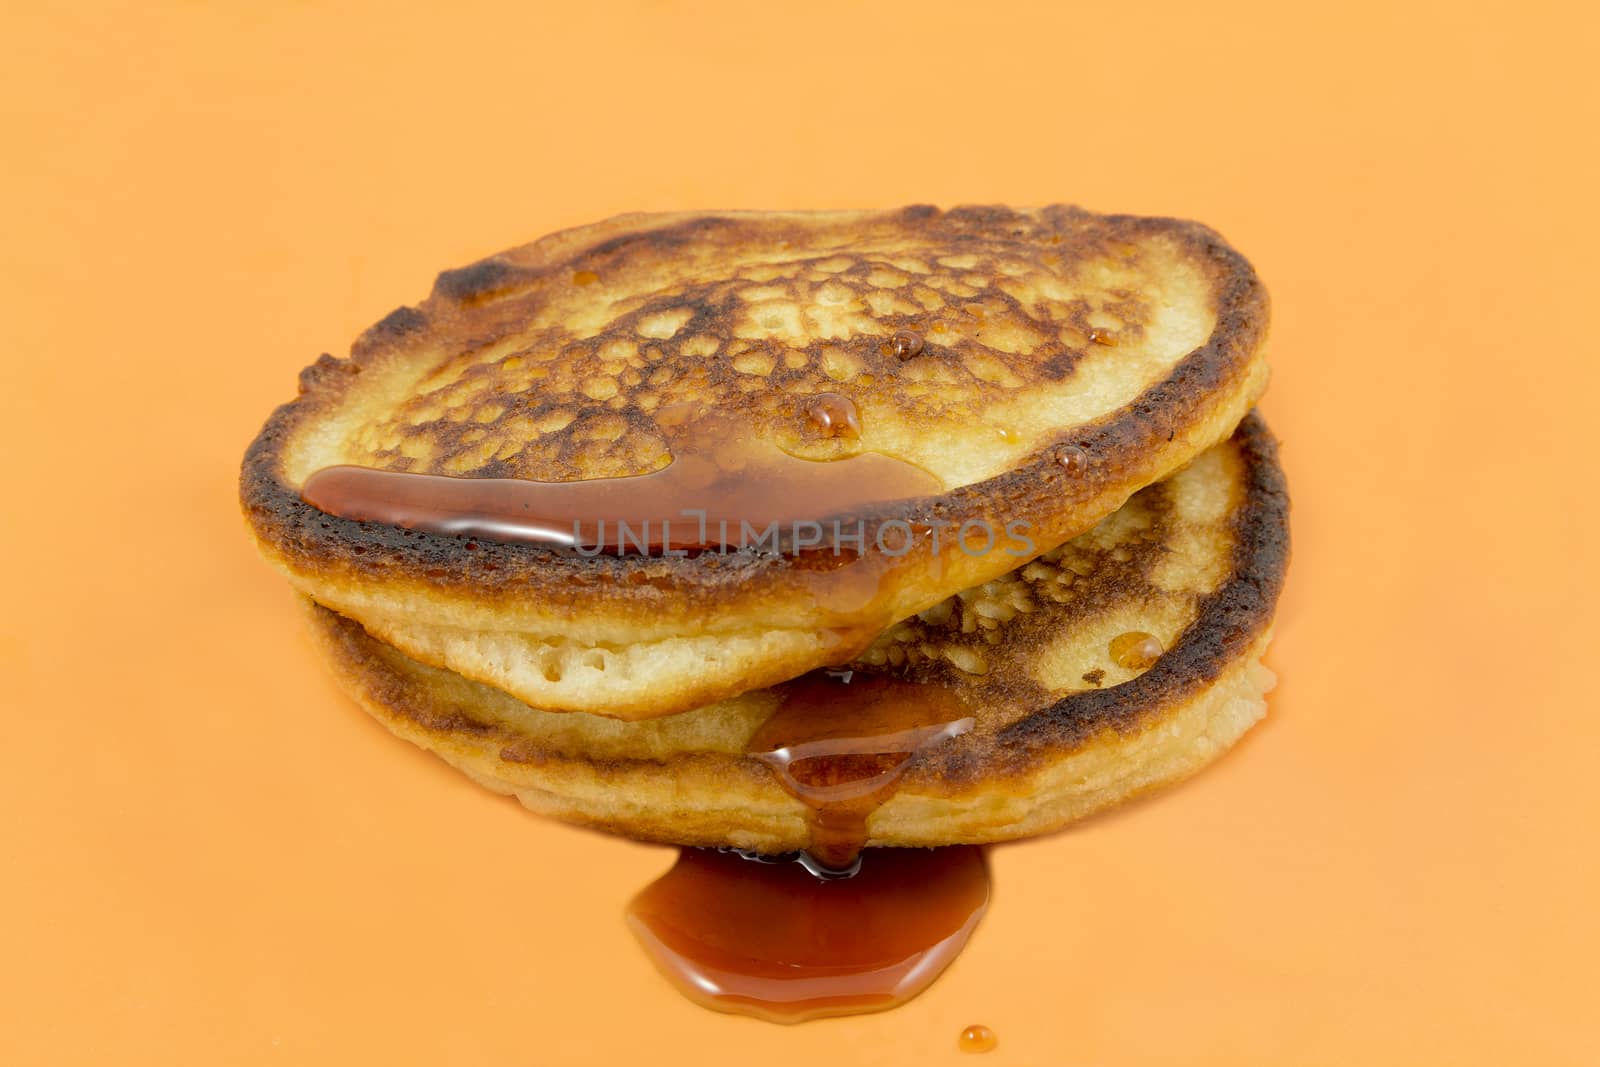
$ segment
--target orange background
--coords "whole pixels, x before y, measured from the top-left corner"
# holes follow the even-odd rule
[[[1596,388],[1596,18],[1590,5],[1006,4],[699,5],[664,1],[637,5],[374,5],[8,5],[0,33],[3,355],[5,770],[0,775],[0,1061],[88,1063],[852,1064],[957,1063],[960,1028],[981,1021],[1000,1035],[991,1064],[1593,1063],[1597,937],[1595,654]],[[968,951],[930,992],[898,1012],[785,1029],[693,1008],[657,977],[622,926],[623,902],[670,863],[671,853],[541,822],[389,736],[337,695],[312,655],[286,586],[255,559],[233,501],[237,458],[301,366],[426,289],[434,273],[552,230],[626,209],[1052,202],[1205,219],[1253,259],[1274,293],[1274,381],[1267,404],[1295,490],[1295,559],[1271,662],[1283,677],[1268,721],[1223,763],[1184,788],[1052,838],[994,850],[997,899]]]

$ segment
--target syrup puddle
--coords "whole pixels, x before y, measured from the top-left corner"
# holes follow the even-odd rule
[[[727,852],[684,849],[672,870],[636,897],[628,911],[629,924],[655,965],[685,996],[709,1007],[783,1022],[888,1009],[922,992],[960,952],[988,905],[990,873],[981,848],[961,846],[931,849],[865,849],[870,815],[894,793],[913,758],[975,727],[975,719],[955,689],[850,671],[819,671],[787,684],[779,709],[754,734],[745,749],[771,769],[781,786],[807,806],[811,842],[791,863]]]
[[[732,852],[683,848],[672,869],[637,895],[627,909],[627,922],[655,966],[686,997],[708,1008],[786,1023],[889,1009],[907,1001],[929,986],[962,950],[988,907],[990,873],[984,851],[972,845],[933,849],[871,849],[852,878],[819,879],[798,862],[754,862]]]

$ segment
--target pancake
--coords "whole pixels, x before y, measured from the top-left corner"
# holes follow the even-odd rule
[[[262,551],[301,591],[416,659],[501,689],[534,706],[636,719],[682,712],[857,656],[883,629],[1064,543],[1230,434],[1265,386],[1266,295],[1248,263],[1213,232],[1190,221],[1098,215],[1063,206],[1023,211],[993,207],[872,212],[631,215],[564,232],[440,276],[426,303],[394,312],[357,340],[347,361],[325,356],[302,374],[300,396],[274,413],[248,451],[241,478],[242,505]],[[865,495],[846,514],[865,518],[863,546],[832,554],[740,544],[734,552],[581,554],[564,545],[406,529],[310,506],[301,495],[316,472],[342,467],[570,487],[686,469],[666,416],[686,408],[729,427],[822,480],[791,506],[833,519],[853,487]],[[1001,551],[974,552],[928,533],[974,523],[1028,531]],[[919,475],[873,496],[870,461]],[[816,414],[823,402],[848,405],[847,416]]]
[[[1216,758],[1262,716],[1273,676],[1261,663],[1288,557],[1287,496],[1270,433],[1254,414],[1234,434],[1168,480],[1144,489],[1097,527],[997,580],[966,591],[890,628],[857,659],[856,668],[958,696],[974,718],[969,730],[919,750],[902,765],[896,790],[866,815],[862,843],[878,846],[928,846],[995,841],[1042,833],[1184,777]],[[815,846],[813,811],[784,786],[771,763],[747,752],[793,684],[752,692],[679,715],[641,722],[537,710],[461,675],[414,661],[349,619],[312,604],[314,630],[348,693],[394,733],[436,753],[484,785],[544,815],[650,841],[780,853]],[[1112,654],[1121,634],[1151,634],[1165,650],[1147,667]]]

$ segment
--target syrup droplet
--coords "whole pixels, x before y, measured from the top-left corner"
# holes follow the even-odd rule
[[[994,1032],[990,1027],[979,1024],[966,1027],[961,1034],[958,1040],[958,1046],[961,1051],[971,1053],[982,1053],[992,1051],[997,1047],[998,1041]]]
[[[580,287],[592,284],[599,280],[598,275],[594,272],[587,270],[580,270],[573,273],[572,280],[573,284]]]
[[[684,848],[673,868],[634,898],[627,911],[628,924],[655,965],[681,993],[706,1007],[783,1022],[883,1010],[905,1002],[927,987],[961,951],[987,908],[990,876],[982,850],[968,845],[932,849],[872,849],[855,878],[833,881],[819,880],[798,863],[752,863],[732,853]]]
[[[1115,334],[1096,328],[1091,328],[1088,332],[1088,339],[1093,343],[1114,348],[1118,343],[1118,339]]]
[[[1086,472],[1088,467],[1088,456],[1084,450],[1076,446],[1068,446],[1060,451],[1057,456],[1057,462],[1069,475],[1079,476]]]
[[[1002,426],[995,427],[997,435],[1002,442],[1009,444],[1016,443],[1019,439],[1019,435],[1013,428]]]
[[[836,871],[848,870],[868,840],[868,818],[894,793],[912,758],[972,729],[976,721],[956,691],[937,684],[921,684],[859,672],[816,671],[788,684],[778,710],[757,730],[745,749],[773,769],[782,787],[809,808],[811,840],[806,850],[822,867]]]
[[[1110,642],[1109,649],[1111,657],[1117,665],[1127,669],[1145,669],[1153,665],[1163,654],[1164,649],[1159,639],[1148,633],[1139,631],[1131,631],[1119,635]]]
[[[902,360],[908,360],[921,354],[924,349],[924,339],[917,333],[910,331],[898,331],[891,336],[891,350],[896,357]]]
[[[815,396],[806,404],[807,419],[813,428],[827,436],[854,439],[860,437],[861,423],[858,411],[853,401],[838,393],[823,393]]]

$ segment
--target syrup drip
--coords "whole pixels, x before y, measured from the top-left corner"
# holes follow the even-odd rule
[[[321,469],[305,480],[301,496],[307,503],[331,515],[451,536],[475,537],[494,541],[547,544],[622,554],[715,549],[759,543],[772,523],[798,546],[801,536],[794,528],[835,517],[847,520],[866,515],[888,503],[934,494],[943,488],[938,479],[915,465],[879,453],[862,453],[831,461],[810,461],[791,456],[722,415],[697,413],[691,405],[676,405],[658,412],[657,421],[673,455],[666,467],[647,475],[562,482],[444,476],[340,466]],[[848,397],[827,393],[813,399],[813,424],[835,436],[859,436],[861,421]],[[817,530],[808,543],[850,549],[854,542],[827,542]]]
[[[972,729],[976,722],[954,689],[847,671],[820,671],[788,684],[780,708],[755,732],[745,749],[772,769],[785,790],[810,809],[810,843],[806,851],[819,866],[833,872],[850,873],[867,841],[867,818],[894,793],[912,757]]]
[[[685,996],[710,1008],[783,1022],[890,1009],[925,989],[960,952],[987,908],[990,876],[982,850],[968,845],[933,849],[873,849],[856,877],[837,881],[818,880],[796,863],[751,863],[732,853],[684,848],[672,869],[636,896],[627,910],[628,923],[655,965]]]

